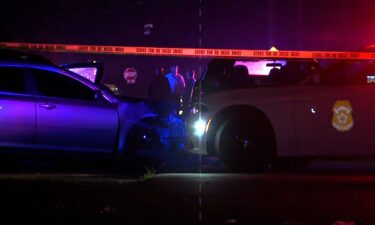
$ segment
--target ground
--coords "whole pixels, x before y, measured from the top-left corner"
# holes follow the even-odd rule
[[[205,174],[191,171],[175,173],[149,171],[144,175],[131,176],[126,173],[114,173],[105,168],[105,164],[92,168],[92,164],[73,165],[70,170],[51,164],[45,163],[18,161],[11,164],[3,163],[0,178],[0,212],[1,224],[75,224],[79,223],[100,224],[253,224],[308,225],[333,224],[338,221],[352,223],[375,224],[375,174],[374,163],[319,163],[301,171],[268,171],[262,174],[242,174],[224,173],[222,167],[204,166]],[[193,170],[200,165],[191,165]]]

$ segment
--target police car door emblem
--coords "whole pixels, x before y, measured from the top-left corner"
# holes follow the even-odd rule
[[[348,100],[337,100],[334,105],[332,109],[333,113],[332,124],[334,128],[338,131],[344,132],[345,131],[349,131],[354,125],[352,114],[351,114],[353,110],[351,104]]]

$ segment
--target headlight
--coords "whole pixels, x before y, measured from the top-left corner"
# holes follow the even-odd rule
[[[193,125],[194,131],[194,135],[198,136],[199,137],[203,135],[205,133],[206,129],[206,121],[202,119],[200,119],[196,121]]]

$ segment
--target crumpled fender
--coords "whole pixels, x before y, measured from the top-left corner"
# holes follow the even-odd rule
[[[131,127],[140,122],[140,120],[146,116],[147,115],[152,116],[156,116],[157,114],[156,112],[149,107],[148,106],[145,102],[120,102],[118,106],[119,120],[119,129],[118,148],[117,150],[120,155],[126,151],[126,138]]]
[[[119,133],[117,152],[121,154],[125,153],[127,149],[127,141],[128,133],[131,128],[136,125],[143,124],[147,124],[150,126],[155,126],[155,130],[162,128],[166,130],[176,130],[176,124],[172,121],[178,121],[175,114],[173,106],[169,104],[165,104],[158,102],[148,101],[132,100],[124,99],[118,103],[119,123]],[[180,125],[178,125],[179,129],[185,129]],[[165,132],[161,135],[161,136],[165,135]],[[160,124],[159,121],[163,121]],[[183,122],[179,121],[180,124]]]

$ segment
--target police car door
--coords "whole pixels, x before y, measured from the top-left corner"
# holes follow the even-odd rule
[[[353,69],[353,65],[341,65],[333,69],[326,70],[322,75],[318,84],[310,84],[298,86],[294,88],[296,98],[294,102],[296,131],[297,140],[299,148],[297,155],[306,156],[337,156],[341,157],[350,156],[366,156],[375,154],[374,148],[375,144],[372,140],[372,137],[375,132],[375,128],[372,124],[372,118],[374,115],[371,105],[375,97],[375,86],[369,83],[371,77],[368,71],[359,68]]]

